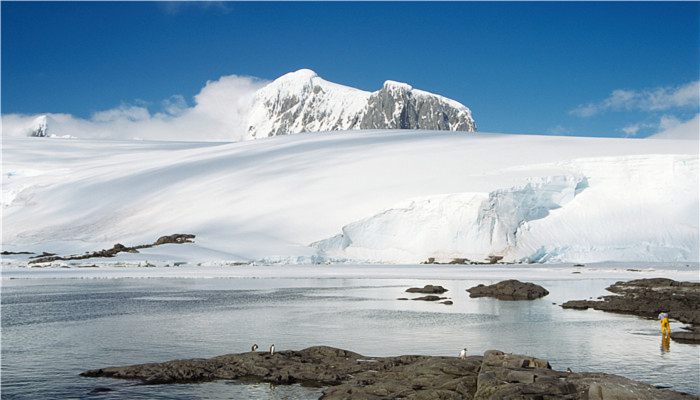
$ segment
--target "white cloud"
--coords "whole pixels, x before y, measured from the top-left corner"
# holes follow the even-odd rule
[[[700,81],[694,81],[680,86],[670,87],[660,87],[642,90],[634,90],[618,89],[613,91],[609,97],[599,102],[590,103],[579,106],[570,111],[571,114],[582,117],[589,117],[602,112],[609,111],[629,111],[633,110],[642,111],[662,111],[672,109],[693,107],[697,109],[700,105]]]
[[[187,110],[188,106],[185,98],[181,95],[174,95],[169,98],[162,101],[161,104],[164,112],[169,115],[176,116],[180,115]]]
[[[572,132],[572,130],[562,125],[557,125],[547,130],[547,133],[553,135],[559,135],[563,136],[566,135],[570,135]]]
[[[220,13],[227,14],[232,11],[231,9],[226,1],[159,1],[157,3],[160,9],[167,14],[174,15],[183,12],[191,11],[193,9],[197,9],[207,11],[212,10]]]
[[[658,128],[659,124],[651,123],[635,123],[626,126],[620,129],[627,137],[633,136],[637,135],[640,131],[645,130]]]
[[[127,105],[122,105],[113,109],[97,112],[92,115],[91,120],[95,122],[104,122],[102,123],[121,121],[133,121],[131,122],[144,121],[150,119],[150,113],[148,109],[144,107]]]
[[[686,121],[682,121],[675,117],[671,116],[663,116],[660,121],[659,126],[660,131],[649,138],[664,139],[675,139],[696,140],[700,140],[700,114],[696,114],[694,117]]]
[[[132,105],[124,104],[112,109],[97,112],[87,119],[80,118],[67,114],[47,114],[49,134],[59,136],[69,135],[81,138],[139,139],[158,140],[238,140],[245,135],[247,128],[247,118],[253,101],[254,93],[268,82],[255,78],[232,75],[222,77],[214,81],[209,81],[194,98],[194,105],[190,107],[184,97],[176,95],[164,100],[161,104],[162,108],[161,112],[151,113],[144,105]],[[2,116],[2,136],[26,136],[32,129],[34,120],[38,115],[7,114]]]

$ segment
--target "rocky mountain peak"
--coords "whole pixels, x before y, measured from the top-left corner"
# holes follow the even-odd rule
[[[32,126],[27,136],[34,137],[48,137],[48,117],[45,115],[41,115],[34,119]]]
[[[375,92],[368,92],[354,88],[337,84],[324,80],[313,71],[308,69],[302,69],[284,75],[259,90],[256,95],[248,123],[248,134],[250,138],[255,138],[307,132],[360,129],[415,129],[461,131],[473,132],[477,129],[470,110],[460,103],[435,94],[415,89],[410,84],[389,80],[385,81],[381,89]]]

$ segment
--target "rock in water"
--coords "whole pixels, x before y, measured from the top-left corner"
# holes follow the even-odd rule
[[[447,299],[447,297],[442,297],[434,295],[426,295],[428,296],[424,296],[411,299],[414,300],[431,301],[435,301]]]
[[[493,297],[502,300],[531,300],[540,298],[550,294],[547,290],[541,286],[527,282],[521,282],[517,280],[507,280],[495,284],[486,286],[482,284],[467,290],[472,298],[485,297]]]
[[[566,308],[582,309],[591,308],[598,310],[629,314],[655,319],[660,312],[668,312],[671,318],[685,323],[700,324],[700,310],[698,306],[700,302],[700,283],[694,282],[681,282],[663,278],[651,278],[626,281],[619,281],[605,289],[616,295],[601,296],[600,300],[573,300],[565,302],[561,307]]]
[[[660,312],[668,312],[671,318],[684,323],[693,324],[697,327],[700,323],[700,282],[681,282],[665,278],[648,278],[628,281],[619,281],[605,289],[616,295],[603,296],[598,300],[573,300],[562,303],[563,308],[583,310],[589,308],[604,311],[635,315],[647,318],[656,318]],[[700,336],[695,329],[690,332],[672,332],[671,339],[687,342],[700,342]]]
[[[435,294],[441,294],[448,291],[448,290],[441,286],[437,285],[426,285],[422,288],[418,288],[416,287],[407,289],[406,292],[411,293]]]
[[[207,381],[244,379],[279,384],[300,384],[327,386],[320,399],[329,400],[352,399],[472,399],[476,400],[497,399],[647,399],[688,399],[684,394],[658,388],[615,375],[595,373],[569,373],[552,370],[547,360],[521,355],[509,354],[493,350],[487,351],[483,356],[470,356],[466,358],[410,355],[391,357],[366,357],[350,351],[322,346],[296,351],[281,351],[274,356],[261,353],[232,354],[206,359],[177,360],[168,362],[105,368],[83,372],[81,376],[140,380],[145,383],[154,384],[203,382]]]
[[[690,331],[673,331],[670,336],[673,340],[681,343],[700,344],[700,331],[697,327]]]

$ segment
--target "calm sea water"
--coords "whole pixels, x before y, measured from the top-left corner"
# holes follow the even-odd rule
[[[297,349],[324,344],[375,356],[407,354],[456,355],[465,345],[473,355],[492,348],[548,358],[555,369],[610,372],[696,394],[700,394],[700,347],[672,342],[668,351],[663,350],[657,321],[593,311],[564,310],[553,303],[605,294],[604,288],[615,281],[610,279],[536,280],[550,291],[549,297],[529,302],[506,302],[490,299],[470,299],[464,290],[477,284],[496,281],[460,279],[439,280],[383,279],[369,275],[365,278],[341,279],[337,278],[125,279],[82,280],[68,279],[2,280],[2,397],[7,399],[32,398],[112,398],[205,399],[218,398],[317,399],[322,389],[227,382],[154,386],[109,379],[81,378],[80,371],[107,366],[168,360],[176,358],[207,357],[228,353],[248,351],[254,342],[263,349],[274,343],[278,349]],[[406,288],[429,283],[442,285],[451,290],[445,294],[455,302],[452,306],[416,301],[398,301]],[[94,393],[97,387],[112,391]]]

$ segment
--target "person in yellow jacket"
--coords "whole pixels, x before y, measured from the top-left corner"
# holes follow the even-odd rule
[[[671,332],[669,322],[669,317],[668,313],[663,312],[658,315],[658,319],[660,320],[661,326],[662,336],[669,335],[670,335]]]

